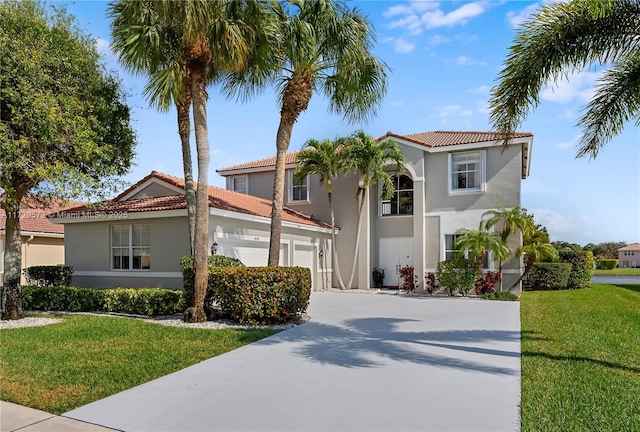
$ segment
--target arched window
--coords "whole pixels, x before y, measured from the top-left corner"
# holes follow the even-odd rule
[[[413,215],[413,182],[411,178],[406,175],[395,175],[391,177],[394,187],[394,195],[388,200],[382,200],[382,216],[401,215]]]

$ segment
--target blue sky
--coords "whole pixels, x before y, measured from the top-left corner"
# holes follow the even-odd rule
[[[387,95],[376,118],[365,124],[349,125],[339,116],[327,114],[327,102],[317,95],[312,98],[309,109],[302,114],[294,127],[290,150],[297,150],[309,139],[337,138],[360,128],[375,138],[389,131],[405,134],[434,130],[490,130],[487,101],[512,41],[518,24],[540,7],[540,3],[521,1],[464,2],[460,1],[349,1],[368,16],[375,28],[378,41],[373,52],[391,67]],[[534,134],[531,174],[522,184],[522,206],[535,215],[535,221],[547,227],[552,240],[562,240],[582,244],[615,241],[640,242],[640,131],[631,123],[627,124],[625,132],[610,142],[595,160],[577,159],[575,144],[580,134],[575,125],[582,108],[590,98],[600,71],[596,68],[570,73],[569,79],[550,85],[542,92],[540,106],[531,113],[520,129]],[[67,3],[67,10],[76,16],[82,29],[94,38],[108,68],[118,71],[127,92],[138,140],[136,165],[126,180],[135,182],[153,170],[182,177],[182,164],[175,112],[161,113],[149,108],[142,95],[145,80],[122,71],[109,49],[110,35],[109,22],[105,15],[106,1]],[[248,103],[242,104],[223,99],[217,88],[211,87],[207,106],[211,157],[210,183],[224,188],[224,180],[214,169],[275,154],[275,138],[280,112],[273,91],[269,89]]]

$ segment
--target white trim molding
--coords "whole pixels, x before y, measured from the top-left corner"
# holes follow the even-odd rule
[[[74,271],[73,276],[103,277],[136,277],[140,278],[145,277],[172,278],[182,278],[183,276],[181,272],[165,272],[143,271]]]

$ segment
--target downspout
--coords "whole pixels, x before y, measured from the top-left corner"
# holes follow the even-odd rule
[[[25,241],[25,245],[23,259],[24,266],[21,265],[21,282],[22,284],[22,279],[24,276],[24,281],[26,284],[26,276],[24,272],[24,271],[27,267],[28,259],[28,254],[29,242],[33,240],[35,236],[31,235]]]

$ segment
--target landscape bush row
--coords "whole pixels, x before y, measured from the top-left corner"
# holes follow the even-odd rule
[[[185,306],[185,299],[182,291],[176,290],[153,288],[142,288],[138,289],[126,288],[104,289],[69,287],[52,287],[22,286],[21,291],[22,306],[26,310],[49,311],[88,312],[110,312],[150,316],[174,314],[183,310]]]
[[[218,258],[213,258],[209,263],[207,292],[205,298],[205,310],[209,318],[226,317],[243,324],[274,324],[298,321],[307,308],[311,291],[311,273],[308,268],[296,267],[246,267],[236,260],[230,264],[226,260],[222,265]],[[191,257],[186,257],[181,260],[185,292],[192,293],[195,274]]]
[[[559,262],[543,262],[534,264],[530,276],[530,284],[532,289],[550,290],[577,289],[589,287],[593,273],[594,263],[593,253],[589,251],[559,251]]]

